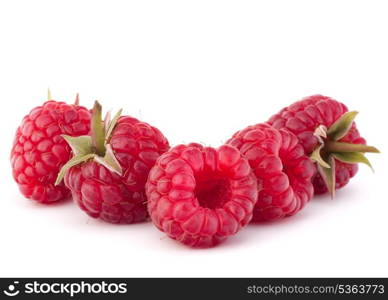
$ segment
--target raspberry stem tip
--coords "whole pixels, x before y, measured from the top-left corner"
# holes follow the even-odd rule
[[[76,96],[75,100],[74,105],[78,106],[80,102],[79,97],[79,93],[77,93]]]
[[[50,88],[48,88],[47,93],[47,100],[52,100],[53,98],[51,93]]]
[[[103,127],[104,127],[102,119],[102,108],[99,102],[95,100],[95,102],[92,113],[92,122],[91,127],[92,143],[93,147],[96,154],[103,157],[105,154],[105,131]]]

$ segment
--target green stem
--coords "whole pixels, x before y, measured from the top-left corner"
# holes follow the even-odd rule
[[[102,117],[102,108],[98,101],[95,101],[95,102],[92,113],[91,129],[92,143],[93,149],[97,155],[102,156],[102,158],[105,154],[105,135]]]
[[[333,153],[354,152],[358,152],[367,153],[365,152],[374,153],[379,153],[379,150],[376,148],[371,146],[360,144],[355,144],[340,142],[330,141],[326,141],[325,143],[324,150],[328,153]]]

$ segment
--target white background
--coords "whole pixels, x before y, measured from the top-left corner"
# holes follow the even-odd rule
[[[388,276],[387,209],[387,153],[388,47],[388,7],[386,1],[224,1],[13,1],[0,1],[0,79],[1,127],[0,276]],[[124,107],[125,112],[157,126],[169,139],[172,145],[193,141],[218,146],[233,133],[247,125],[262,122],[281,108],[304,96],[317,93],[328,95],[346,103],[353,110],[359,110],[358,127],[369,143],[379,147],[383,154],[370,156],[375,168],[375,174],[362,165],[355,179],[332,200],[327,197],[317,197],[297,216],[275,223],[250,226],[217,248],[205,250],[192,250],[164,237],[151,223],[117,226],[90,219],[71,202],[50,206],[39,205],[22,197],[11,177],[9,154],[14,133],[23,116],[45,100],[48,85],[57,100],[73,102],[76,92],[80,93],[82,104],[90,107],[95,99],[99,99],[107,109]]]

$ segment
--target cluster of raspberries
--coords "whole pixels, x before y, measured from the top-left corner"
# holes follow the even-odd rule
[[[101,106],[97,101],[91,111],[79,105],[78,96],[75,104],[71,105],[50,99],[41,106],[35,108],[25,117],[17,130],[11,153],[13,176],[24,196],[43,204],[58,202],[72,197],[79,207],[90,216],[112,223],[133,223],[151,219],[155,226],[173,239],[192,247],[209,247],[217,245],[228,237],[235,234],[251,222],[274,221],[297,214],[315,194],[329,193],[333,196],[336,189],[343,188],[357,172],[359,163],[370,164],[364,154],[368,152],[379,152],[376,148],[366,145],[365,139],[361,137],[354,122],[357,112],[349,111],[344,104],[323,95],[315,95],[303,99],[283,109],[264,123],[253,125],[237,132],[223,145],[218,148],[208,147],[195,143],[170,147],[166,138],[157,128],[130,116],[123,116],[120,111],[112,117],[109,112],[103,120]]]

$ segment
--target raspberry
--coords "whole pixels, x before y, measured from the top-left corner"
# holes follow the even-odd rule
[[[248,163],[234,147],[227,145],[222,146],[218,149],[203,146],[194,143],[187,145],[179,145],[160,156],[150,173],[146,186],[146,191],[148,199],[148,211],[155,226],[171,238],[192,247],[209,247],[214,246],[225,240],[228,236],[236,234],[240,229],[248,224],[252,217],[252,211],[257,199],[257,189],[256,180]]]
[[[101,119],[101,107],[97,101],[93,109],[92,126],[92,136],[86,136],[75,139],[66,139],[74,149],[81,149],[63,168],[58,178],[57,183],[65,176],[66,186],[71,190],[73,198],[80,208],[93,218],[98,218],[111,223],[131,223],[144,221],[147,217],[145,190],[145,185],[149,171],[159,156],[170,148],[166,139],[158,129],[129,116],[120,116],[121,111],[112,121],[106,120],[103,126]]]
[[[61,102],[51,100],[46,102],[41,106],[35,107],[29,114],[25,116],[21,124],[17,130],[11,153],[11,161],[14,179],[17,183],[22,194],[26,197],[41,203],[47,204],[63,200],[69,196],[69,190],[62,184],[55,186],[55,180],[61,167],[68,161],[71,156],[71,149],[60,135],[65,134],[71,136],[76,136],[88,134],[89,130],[90,116],[90,112],[84,107],[77,105],[71,105]]]
[[[365,139],[361,137],[353,120],[357,113],[355,112],[349,112],[345,105],[335,100],[325,96],[319,95],[314,95],[303,99],[281,110],[279,113],[272,116],[268,122],[275,128],[279,129],[283,128],[293,133],[298,137],[300,144],[304,147],[305,153],[317,161],[315,174],[313,180],[314,189],[316,194],[325,193],[329,191],[333,195],[335,189],[339,189],[346,185],[353,176],[357,173],[358,169],[357,163],[361,162],[371,165],[363,154],[364,152],[379,152],[375,147],[365,146],[366,142]]]
[[[311,182],[311,178],[314,173],[314,166],[308,157],[304,155],[303,149],[298,143],[297,137],[291,133],[285,130],[277,130],[266,124],[258,124],[246,128],[236,133],[227,143],[238,148],[248,161],[257,179],[258,187],[258,200],[255,206],[253,216],[253,221],[273,221],[284,217],[293,215],[300,211],[311,198],[313,194],[313,188]]]

